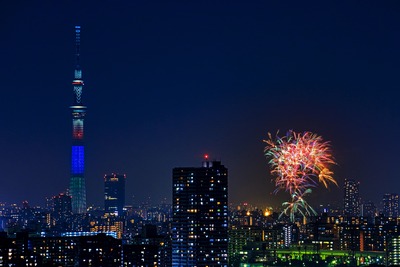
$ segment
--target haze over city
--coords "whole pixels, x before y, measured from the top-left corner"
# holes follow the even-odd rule
[[[3,173],[0,189],[0,202],[17,203],[26,200],[34,204],[43,204],[44,198],[65,191],[69,184],[70,169],[71,117],[69,107],[73,102],[72,85],[74,66],[74,25],[82,26],[81,61],[84,82],[83,101],[88,108],[85,122],[87,202],[103,205],[103,174],[114,172],[126,174],[127,205],[132,203],[132,195],[138,203],[150,197],[155,203],[165,198],[171,203],[173,167],[200,166],[204,154],[221,161],[229,169],[229,201],[279,206],[283,196],[272,194],[274,186],[263,151],[267,133],[285,132],[289,130],[315,132],[331,143],[337,165],[333,170],[340,187],[318,188],[312,195],[310,203],[341,202],[342,196],[341,187],[345,178],[359,180],[362,199],[379,202],[385,192],[399,193],[397,164],[400,159],[398,138],[400,134],[398,74],[400,70],[399,2],[316,2],[306,4],[294,1],[274,3],[264,1],[222,2],[205,1],[200,3],[143,1],[93,2],[71,1],[42,1],[38,3],[13,1],[2,5],[0,24],[2,57],[0,110],[2,119],[0,138],[1,155],[0,166]]]

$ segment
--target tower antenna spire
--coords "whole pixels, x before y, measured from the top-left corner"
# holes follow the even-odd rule
[[[79,26],[75,26],[75,37],[76,53],[76,67],[79,68],[80,64],[80,41],[81,27]]]

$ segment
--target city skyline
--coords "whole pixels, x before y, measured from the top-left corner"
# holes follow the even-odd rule
[[[360,196],[379,204],[384,193],[399,193],[396,167],[399,160],[397,138],[400,132],[398,100],[399,94],[397,79],[400,41],[397,30],[400,25],[397,15],[400,8],[398,3],[321,3],[306,5],[299,3],[202,3],[131,3],[125,0],[117,4],[44,1],[40,3],[26,3],[22,9],[17,2],[4,4],[0,31],[5,38],[0,43],[0,48],[5,51],[2,74],[3,90],[0,109],[3,119],[0,146],[3,152],[0,165],[7,177],[3,178],[0,190],[0,202],[21,203],[24,199],[34,204],[43,204],[45,197],[58,195],[69,187],[71,132],[69,107],[73,98],[70,82],[73,77],[74,59],[74,25],[82,25],[82,63],[85,73],[85,104],[91,110],[85,125],[86,181],[88,203],[102,204],[103,178],[106,173],[126,173],[126,203],[131,204],[133,194],[137,200],[150,197],[156,201],[166,198],[171,203],[171,171],[173,167],[200,165],[204,154],[209,154],[211,159],[221,160],[230,171],[229,202],[245,201],[259,205],[281,206],[282,194],[273,195],[274,186],[263,151],[267,132],[312,131],[331,142],[333,153],[338,165],[334,167],[335,176],[340,186],[313,192],[310,203],[342,201],[344,179],[360,180]]]

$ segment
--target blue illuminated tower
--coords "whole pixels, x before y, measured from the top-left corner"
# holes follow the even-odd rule
[[[73,141],[72,145],[71,164],[70,188],[69,192],[72,198],[72,213],[86,213],[86,190],[84,172],[84,119],[86,112],[86,107],[82,103],[82,91],[83,87],[82,72],[80,65],[80,36],[81,30],[80,26],[75,26],[76,46],[76,63],[73,82],[74,104],[70,108],[72,112],[72,137]]]

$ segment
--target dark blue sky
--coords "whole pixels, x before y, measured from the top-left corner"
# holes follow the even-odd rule
[[[35,204],[42,204],[44,197],[57,194],[68,188],[71,138],[71,120],[69,106],[73,103],[72,86],[74,63],[74,25],[82,25],[81,61],[85,83],[83,99],[88,108],[85,124],[86,144],[86,172],[89,203],[103,204],[103,174],[113,172],[127,173],[127,204],[131,203],[133,194],[138,202],[149,196],[156,202],[165,197],[171,201],[172,168],[180,166],[200,166],[204,152],[221,161],[229,170],[230,202],[247,201],[264,205],[276,205],[288,195],[270,195],[274,189],[264,155],[262,139],[270,132],[293,130],[315,132],[331,142],[338,165],[335,169],[335,176],[341,187],[345,178],[360,180],[362,199],[379,202],[383,194],[389,192],[400,193],[399,162],[400,110],[399,106],[400,40],[400,4],[395,1],[319,1],[306,3],[297,1],[176,1],[42,1],[9,1],[0,9],[1,93],[0,167],[1,171],[0,202],[20,202],[25,199]],[[342,200],[342,190],[332,186],[329,191],[319,187],[311,197],[312,203]]]

